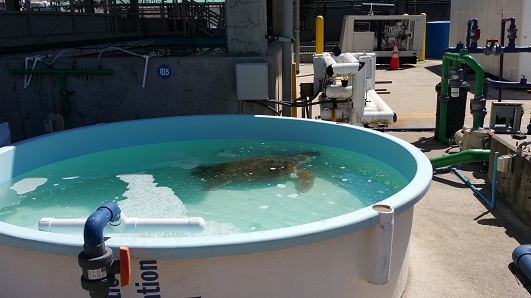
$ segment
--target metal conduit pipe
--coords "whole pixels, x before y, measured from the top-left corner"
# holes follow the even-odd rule
[[[468,21],[467,24],[466,46],[467,49],[472,48],[476,48],[477,46],[477,41],[479,38],[479,34],[478,22],[477,18],[475,18]]]
[[[509,43],[508,47],[511,48],[515,48],[516,31],[517,31],[515,23],[515,18],[513,17],[511,18],[503,18],[501,21],[501,25],[500,44],[502,48],[504,47],[505,39],[505,24],[507,21],[511,21],[511,23],[510,27],[508,31],[510,32],[509,39]],[[504,59],[503,50],[500,55],[499,64],[499,75],[498,77],[500,81],[503,81],[503,75]],[[502,90],[500,87],[498,90],[498,101],[501,101],[502,95]]]
[[[101,57],[104,52],[110,50],[118,50],[129,54],[135,56],[141,57],[145,59],[144,68],[143,78],[142,83],[142,88],[145,88],[145,84],[146,80],[148,66],[151,55],[143,55],[132,52],[118,47],[111,46],[104,49],[98,54],[98,59],[97,57],[98,63],[98,68],[101,68]]]
[[[290,42],[282,42],[282,98],[288,99],[292,97],[291,83],[292,79],[291,77],[296,74],[292,74],[292,61],[293,63],[292,54],[293,56],[292,43]],[[285,37],[290,37],[290,40],[293,35],[293,1],[282,1],[282,35]],[[283,115],[287,116],[291,116],[291,109],[287,109],[284,111],[283,109]]]
[[[463,44],[461,43],[461,47],[457,46],[458,47],[451,47],[447,48],[443,51],[443,55],[445,53],[459,53],[460,49],[465,49],[471,54],[481,53],[484,54],[489,47],[485,47],[467,48],[462,47]],[[508,47],[501,47],[501,53],[516,53],[531,52],[531,46],[520,46],[510,47],[506,46]]]
[[[489,78],[486,78],[484,82],[484,88],[483,93],[486,97],[488,94],[488,86],[496,87],[501,89],[504,88],[513,88],[526,89],[530,89],[531,87],[531,82],[527,82],[527,80],[525,76],[524,75],[519,82],[511,82],[499,81],[493,80]]]

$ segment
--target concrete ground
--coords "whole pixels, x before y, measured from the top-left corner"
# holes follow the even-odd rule
[[[529,297],[531,293],[531,283],[520,275],[513,274],[511,252],[519,245],[531,243],[531,228],[519,219],[515,213],[503,204],[503,198],[497,198],[497,209],[492,209],[482,202],[465,183],[452,173],[434,173],[432,184],[426,196],[416,205],[410,248],[410,257],[408,283],[402,298],[447,297]],[[436,95],[435,86],[440,80],[441,60],[427,60],[412,66],[403,66],[402,70],[387,71],[384,67],[377,69],[376,81],[391,81],[391,83],[377,84],[376,89],[384,89],[390,93],[381,95],[385,102],[394,110],[398,117],[398,121],[390,126],[397,128],[418,128],[435,127]],[[430,158],[460,151],[455,147],[450,147],[434,140],[434,131],[392,131],[387,133],[407,141],[417,147]],[[456,165],[460,172],[487,197],[491,199],[491,187],[487,177],[487,171],[481,163]],[[522,121],[522,130],[526,131],[531,109],[531,95],[522,90],[503,90],[503,100],[522,100],[526,113]],[[296,84],[313,81],[313,68],[311,64],[301,64]],[[491,88],[486,109],[490,111],[490,103],[497,94],[497,90]],[[472,119],[467,106],[465,125],[472,126]],[[318,106],[314,107],[312,116],[319,115]],[[469,98],[473,98],[473,93],[469,93]],[[489,124],[488,115],[485,124]],[[469,81],[472,87],[475,82]]]

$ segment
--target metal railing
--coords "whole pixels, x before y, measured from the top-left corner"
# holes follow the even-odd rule
[[[135,37],[176,36],[222,36],[226,35],[225,26],[225,13],[224,2],[197,2],[193,0],[96,0],[38,1],[18,3],[17,0],[0,0],[0,48],[0,52],[27,51],[46,47],[67,45],[72,46],[84,43],[91,43]]]

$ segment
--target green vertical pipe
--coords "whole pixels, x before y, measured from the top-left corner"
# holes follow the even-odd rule
[[[484,68],[471,56],[467,54],[462,57],[464,62],[468,65],[475,71],[476,75],[475,97],[478,98],[483,98],[484,70]],[[473,128],[479,128],[481,124],[483,121],[482,117],[473,117]]]
[[[447,102],[440,101],[439,130],[439,134],[438,138],[443,144],[447,144],[450,142],[446,136],[446,130],[447,108]],[[446,55],[447,54],[443,55],[442,64],[441,87],[440,97],[443,98],[448,94],[448,78],[449,68],[448,66],[450,58]]]
[[[92,70],[86,69],[82,70],[76,69],[35,69],[31,70],[15,69],[11,71],[12,75],[57,75],[59,80],[60,91],[61,99],[60,103],[62,104],[63,108],[63,119],[65,128],[69,128],[69,102],[68,97],[69,95],[66,89],[66,85],[65,80],[66,75],[113,75],[113,69],[96,69]]]
[[[468,50],[462,49],[457,53],[444,53],[442,61],[441,91],[441,97],[446,96],[448,93],[449,60],[452,60],[454,67],[460,63],[465,63],[475,71],[476,77],[475,97],[483,97],[483,91],[484,69],[473,57],[468,54]],[[441,103],[440,109],[439,128],[439,140],[445,144],[450,143],[446,136],[446,123],[447,103]],[[480,117],[474,117],[473,122],[473,128],[479,128],[482,118]]]
[[[65,75],[62,71],[57,74],[58,75],[60,90],[61,100],[60,102],[62,106],[62,111],[60,111],[61,115],[63,118],[64,127],[66,128],[70,128],[69,117],[69,106],[68,95],[66,90]]]

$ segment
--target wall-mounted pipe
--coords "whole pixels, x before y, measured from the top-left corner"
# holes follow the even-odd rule
[[[389,281],[391,265],[392,247],[394,228],[394,210],[391,206],[385,205],[373,205],[372,209],[378,213],[378,224],[368,229],[369,239],[365,249],[369,256],[364,259],[364,271],[362,274],[362,278],[368,282],[375,285],[384,285]]]
[[[477,40],[479,40],[480,36],[480,30],[478,26],[478,22],[477,18],[475,18],[468,21],[467,24],[466,46],[467,49],[473,48],[477,48]]]
[[[66,75],[113,75],[113,69],[99,69],[95,70],[87,69],[38,69],[25,70],[15,69],[11,71],[11,74],[16,75],[22,75],[26,76],[35,74],[36,75],[57,75],[59,80],[59,92],[61,97],[60,106],[60,114],[63,116],[65,128],[70,128],[69,119],[69,102],[68,98],[73,93],[66,90],[66,86],[65,79]],[[26,85],[26,78],[25,83]]]
[[[531,88],[531,82],[527,82],[527,80],[525,76],[523,76],[519,82],[514,82],[498,81],[487,78],[485,80],[484,89],[483,93],[485,97],[488,95],[488,86],[496,87],[501,89],[504,88],[510,88],[527,89]]]
[[[143,218],[125,217],[122,213],[120,222],[106,224],[103,231],[105,233],[141,233],[145,232],[150,233],[156,232],[179,233],[183,232],[200,233],[205,229],[205,222],[203,218],[197,217],[174,219],[145,219]],[[38,229],[42,231],[58,233],[79,234],[83,231],[86,219],[68,219],[42,218],[38,224]]]
[[[98,68],[101,68],[101,58],[102,54],[106,51],[113,50],[118,50],[129,54],[135,56],[141,57],[145,59],[144,68],[143,78],[141,87],[144,88],[145,86],[149,61],[151,55],[141,55],[121,48],[112,46],[104,49],[98,54],[98,59],[97,57],[98,63]]]
[[[33,64],[31,68],[32,71],[36,69],[37,65],[37,64],[40,60],[41,62],[43,57],[45,56],[40,55],[29,57],[25,57],[25,63],[24,61],[25,66],[25,70],[28,70],[28,63],[33,60]],[[30,86],[29,85],[31,81],[33,74],[34,73],[24,74],[24,87],[25,89]]]
[[[527,277],[527,278],[531,280],[531,244],[526,244],[518,246],[514,249],[512,253],[512,257],[513,261],[517,266]]]
[[[293,44],[290,42],[282,42],[281,60],[282,60],[281,72],[282,76],[282,98],[291,99],[292,93],[291,87],[292,73],[293,51]],[[281,32],[282,36],[289,37],[292,42],[293,30],[293,1],[282,1],[282,25]],[[281,113],[286,116],[291,116],[291,109],[284,109]]]
[[[512,22],[508,31],[510,32],[509,36],[508,34],[509,40],[508,48],[515,48],[516,31],[517,31],[515,23],[515,18],[514,17],[510,18],[503,18],[501,21],[501,25],[500,44],[502,48],[503,49],[505,41],[505,23],[508,21]],[[502,50],[502,53],[500,54],[499,65],[499,75],[498,77],[500,81],[504,81],[503,80],[504,55]],[[502,95],[502,90],[500,87],[498,90],[498,101],[501,101]]]
[[[514,48],[504,47],[500,47],[501,51],[500,53],[518,53],[531,52],[531,46],[515,46]],[[475,48],[465,48],[469,53],[470,54],[474,54],[478,53],[485,54],[488,56],[489,50],[490,47],[479,47]],[[459,51],[464,48],[461,46],[462,47],[456,46],[458,47],[451,47],[447,48],[442,52],[445,53],[459,53]]]

